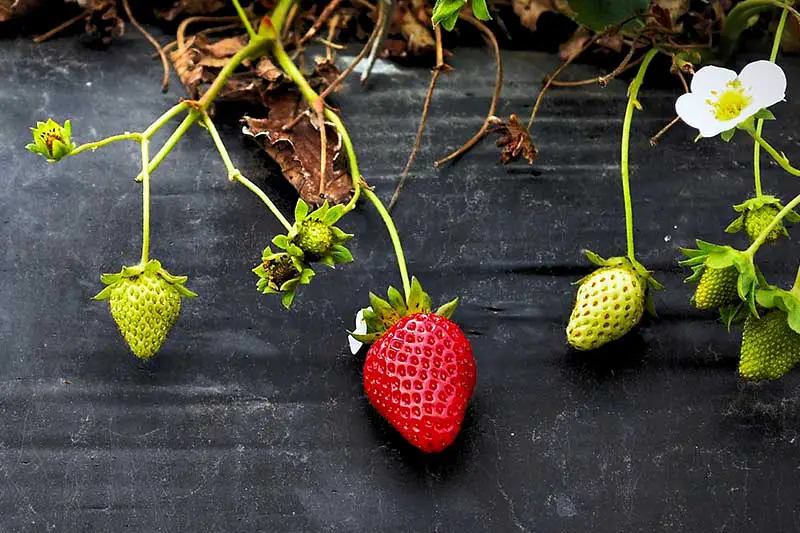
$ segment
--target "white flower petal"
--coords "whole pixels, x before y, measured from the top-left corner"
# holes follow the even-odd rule
[[[701,130],[701,135],[706,131],[713,129],[713,124],[720,122],[714,116],[712,108],[706,102],[704,97],[698,94],[692,93],[687,93],[680,96],[676,102],[675,107],[677,113],[684,122],[690,126]],[[702,135],[705,137],[714,135]]]
[[[367,326],[363,317],[364,309],[360,309],[356,315],[355,322],[355,327],[352,333],[359,334],[367,334]],[[348,336],[348,341],[352,354],[356,355],[363,345],[362,341],[359,341],[351,336]],[[372,310],[369,306],[367,309]]]
[[[711,65],[702,68],[696,72],[691,82],[691,92],[695,93],[704,98],[713,91],[719,91],[723,89],[727,83],[732,81],[738,77],[735,71]]]
[[[741,71],[739,78],[743,86],[750,90],[750,94],[754,100],[754,104],[757,108],[756,111],[773,105],[785,99],[785,94],[787,83],[785,73],[781,67],[769,61],[764,60],[760,60],[749,64]]]

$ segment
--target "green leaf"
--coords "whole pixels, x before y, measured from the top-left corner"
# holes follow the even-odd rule
[[[295,297],[295,292],[293,291],[289,291],[291,292],[285,292],[282,297],[282,304],[286,309],[290,308],[293,302]]]
[[[467,0],[437,0],[432,13],[432,22],[434,26],[440,24],[447,30],[451,31],[454,27],[461,9],[466,5]]]
[[[472,7],[473,15],[478,19],[483,21],[492,20],[485,0],[472,0]]]
[[[765,108],[758,111],[753,118],[767,121],[771,121],[776,120],[775,115],[768,109]]]
[[[725,131],[723,131],[720,135],[721,139],[726,142],[728,142],[732,139],[736,132],[736,128],[732,128],[732,129]]]
[[[454,312],[459,302],[459,298],[455,298],[439,307],[434,313],[445,317],[449,319]]]
[[[643,14],[650,8],[650,0],[568,0],[569,7],[575,14],[576,21],[596,31],[602,31],[611,26],[622,24],[628,20]]]
[[[306,217],[307,213],[308,215],[309,208],[308,204],[301,198],[299,198],[295,208],[295,222],[298,223],[302,222]]]

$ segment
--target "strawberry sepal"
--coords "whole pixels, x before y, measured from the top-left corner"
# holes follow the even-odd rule
[[[144,274],[156,274],[162,278],[168,283],[174,287],[182,297],[193,298],[198,295],[184,286],[188,280],[188,276],[176,276],[169,273],[158,260],[152,259],[146,263],[129,266],[123,266],[120,272],[116,273],[105,273],[101,275],[101,282],[107,286],[91,299],[98,301],[109,299],[114,287],[120,283],[128,279],[137,277]]]

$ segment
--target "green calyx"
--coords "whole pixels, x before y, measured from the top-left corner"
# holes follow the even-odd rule
[[[422,288],[418,280],[412,276],[411,289],[408,299],[404,299],[402,294],[395,288],[390,286],[388,290],[388,301],[381,298],[370,292],[370,307],[363,310],[363,317],[367,327],[366,335],[349,332],[352,337],[365,344],[371,344],[396,323],[404,317],[420,313],[432,313],[450,318],[455,310],[460,299],[456,298],[433,311],[431,298]]]
[[[325,202],[321,207],[310,213],[308,204],[299,198],[295,210],[295,221],[290,231],[285,235],[278,235],[272,241],[277,247],[303,262],[320,262],[333,268],[337,263],[353,262],[352,253],[343,245],[354,236],[345,232],[334,225],[346,212],[344,206],[338,205],[331,207]]]
[[[92,298],[97,301],[109,299],[114,287],[125,281],[139,276],[145,274],[157,274],[176,289],[182,297],[194,298],[198,295],[184,286],[188,279],[187,276],[177,276],[170,274],[167,270],[162,267],[160,261],[153,259],[145,263],[132,266],[123,266],[119,273],[110,273],[102,274],[101,281],[107,286]]]
[[[282,304],[288,309],[294,300],[297,287],[302,284],[309,284],[315,273],[299,256],[286,252],[273,253],[270,247],[266,247],[262,255],[262,263],[252,270],[258,276],[257,289],[264,294],[282,294]]]
[[[706,269],[725,269],[733,266],[738,271],[737,292],[740,299],[747,304],[752,314],[758,316],[756,305],[756,291],[763,283],[763,277],[757,269],[751,255],[728,246],[718,245],[697,239],[697,249],[682,249],[681,251],[688,258],[680,262],[681,266],[691,267],[693,273],[684,281],[689,282],[699,281]],[[727,321],[729,326],[734,317],[741,316],[737,305],[722,313],[723,320]]]
[[[589,250],[584,250],[584,254],[591,263],[599,267],[605,267],[622,268],[632,270],[637,274],[646,287],[645,308],[649,314],[656,317],[656,313],[651,291],[654,290],[663,290],[664,286],[660,283],[652,276],[652,272],[636,260],[621,256],[613,257],[606,259]],[[580,285],[588,276],[586,276],[573,283],[573,285]]]
[[[66,120],[63,127],[51,118],[44,122],[38,121],[36,127],[31,128],[34,143],[27,144],[25,148],[34,153],[42,156],[46,158],[48,162],[56,162],[67,156],[75,149],[75,145],[71,140],[71,124],[70,120]]]
[[[761,232],[784,207],[781,201],[774,196],[764,195],[759,197],[752,198],[740,204],[733,206],[734,211],[742,214],[729,224],[725,231],[729,233],[735,233],[745,230],[751,242],[755,241]],[[782,236],[789,237],[788,233],[783,222],[795,223],[800,222],[800,215],[794,211],[790,211],[783,219],[770,233],[765,242],[774,242]]]
[[[768,285],[763,289],[759,289],[756,294],[756,301],[759,306],[767,310],[776,309],[785,312],[788,325],[795,332],[800,334],[800,287],[796,284],[789,292],[772,285]]]

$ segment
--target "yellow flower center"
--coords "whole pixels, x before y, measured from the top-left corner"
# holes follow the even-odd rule
[[[726,84],[726,89],[720,94],[716,91],[710,92],[716,98],[716,102],[710,99],[705,102],[713,108],[715,118],[720,121],[728,121],[737,118],[741,113],[752,101],[752,97],[745,93],[745,89],[742,85],[740,81],[737,79]]]

